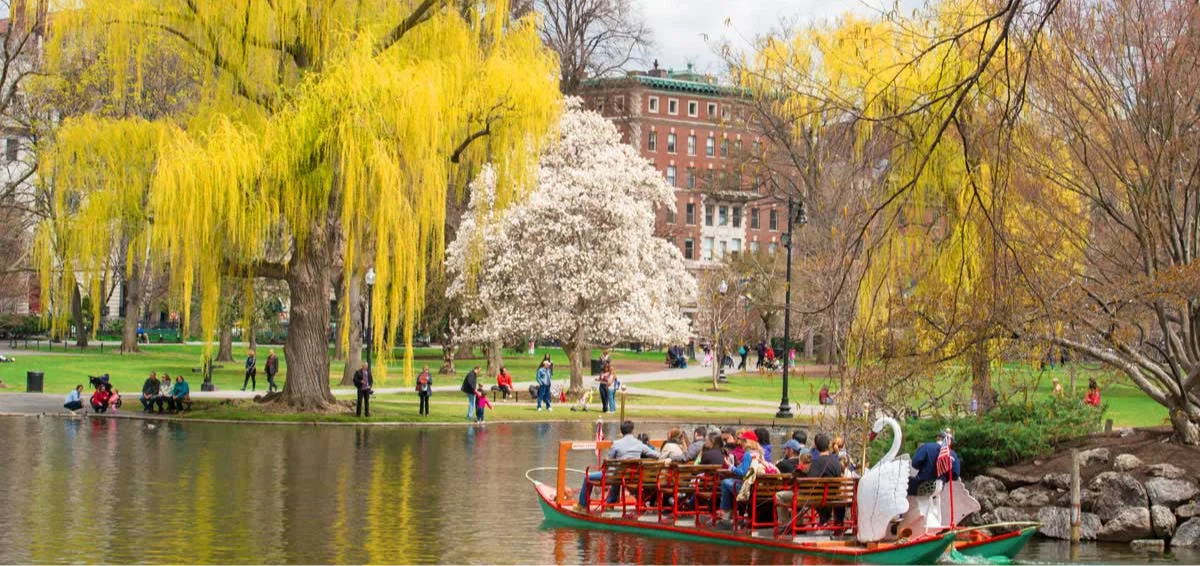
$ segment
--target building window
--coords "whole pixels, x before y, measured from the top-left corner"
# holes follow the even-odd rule
[[[676,221],[676,211],[669,207],[665,207],[665,219],[666,223],[670,224],[674,224]]]
[[[776,249],[776,244],[773,242],[771,242],[768,247],[768,251],[767,249],[768,254],[772,255],[775,253]]]
[[[727,121],[731,118],[730,112],[730,108],[728,104],[724,104],[726,105],[722,105],[721,114],[722,119]]]
[[[728,207],[724,206],[720,206],[718,209],[718,224],[721,226],[727,226],[729,219],[728,211]]]
[[[734,255],[735,257],[741,253],[742,239],[736,238],[731,240],[730,246],[730,250]]]
[[[715,138],[710,134],[706,140],[706,156],[711,157],[715,156]]]
[[[719,242],[718,255],[716,256],[720,258],[725,256],[727,252],[727,242],[723,240]]]
[[[6,140],[5,151],[5,160],[8,162],[14,162],[18,160],[19,156],[19,140],[15,138],[9,138]]]
[[[742,223],[742,208],[738,206],[732,207],[732,226],[735,228],[740,228]]]
[[[647,143],[647,147],[648,151],[657,151],[657,132],[652,131],[648,133]]]
[[[696,135],[689,135],[687,141],[687,155],[696,155]]]
[[[613,103],[612,108],[615,114],[622,114],[624,111],[624,96],[615,96],[613,99]]]
[[[715,117],[717,105],[711,102],[707,104],[707,117],[711,119]]]
[[[687,203],[686,206],[685,221],[687,225],[695,225],[696,221],[695,216],[695,203]]]
[[[778,211],[775,209],[771,209],[769,212],[769,230],[776,231],[778,230]]]
[[[684,240],[684,258],[690,260],[694,259],[694,242],[692,238],[688,238]]]
[[[676,153],[676,135],[673,133],[669,133],[667,137],[667,152],[671,154]]]
[[[668,99],[668,114],[673,115],[678,115],[678,101],[675,99]]]
[[[689,101],[687,104],[688,112],[688,116],[693,117],[698,117],[698,103],[694,101]]]
[[[749,243],[749,250],[751,254],[757,254],[757,253],[759,249],[758,243],[757,241],[753,241]]]
[[[605,106],[605,97],[599,96],[593,99],[593,110],[598,113],[603,114]]]
[[[702,240],[702,258],[707,261],[711,261],[713,258],[714,237],[704,237]]]
[[[728,138],[723,138],[721,142],[720,151],[720,157],[724,158],[728,158],[729,148],[729,142]]]
[[[694,189],[696,186],[696,178],[695,169],[688,167],[687,174],[686,185],[688,189]]]
[[[648,99],[648,108],[650,113],[658,113],[659,109],[659,98],[651,95]]]
[[[713,205],[705,205],[704,212],[705,210],[705,226],[713,226]]]
[[[666,178],[667,182],[670,186],[675,187],[676,185],[676,167],[673,165],[668,165],[666,172]]]
[[[759,210],[756,208],[751,208],[749,213],[750,219],[750,229],[759,229],[760,225],[759,220]]]

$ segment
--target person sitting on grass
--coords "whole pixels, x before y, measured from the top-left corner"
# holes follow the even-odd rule
[[[154,400],[159,414],[164,414],[164,404],[167,411],[171,409],[171,393],[173,389],[173,383],[169,374],[164,372],[158,389],[158,393]]]
[[[1095,379],[1090,379],[1087,393],[1085,394],[1084,401],[1085,404],[1093,407],[1100,407],[1102,400],[1099,386]]]
[[[151,371],[144,383],[141,392],[141,396],[139,399],[143,407],[143,412],[148,413],[152,411],[153,405],[156,397],[159,391],[159,381],[155,372]]]
[[[819,392],[819,405],[833,405],[836,400],[836,393],[831,393],[828,384],[824,384]]]
[[[68,394],[65,400],[64,407],[72,413],[83,408],[82,397],[83,386],[81,384],[76,386],[76,388]]]
[[[182,374],[176,377],[175,384],[171,391],[170,400],[172,412],[177,413],[184,411],[184,403],[188,398],[190,391],[189,385],[185,380]]]
[[[109,407],[109,394],[107,388],[103,385],[99,385],[95,390],[90,399],[90,403],[95,413],[105,413]]]
[[[645,458],[657,459],[660,457],[659,453],[634,435],[634,422],[626,420],[620,426],[622,437],[614,442],[606,455],[607,460],[629,460]],[[579,493],[579,499],[576,512],[587,512],[587,495],[590,489],[589,482],[599,482],[602,478],[602,472],[596,471],[588,475]],[[616,503],[620,495],[620,488],[616,485],[611,486],[606,498],[607,503]]]

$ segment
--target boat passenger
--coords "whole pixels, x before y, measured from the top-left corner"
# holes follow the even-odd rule
[[[704,465],[717,465],[724,466],[726,461],[726,454],[724,448],[724,442],[720,433],[711,433],[708,437],[700,456],[699,464]]]
[[[957,481],[960,473],[960,461],[957,455],[948,445],[950,438],[945,431],[939,431],[936,442],[928,442],[919,446],[912,456],[911,463],[917,474],[909,479],[908,496],[932,495],[937,489],[936,482],[949,480],[951,473]],[[947,451],[951,461],[950,472],[938,474],[938,460],[944,447]]]
[[[647,458],[656,459],[660,457],[659,453],[651,447],[634,436],[634,422],[626,420],[620,426],[622,437],[614,442],[606,455],[607,460],[625,460]],[[588,481],[599,481],[602,477],[602,472],[591,472],[580,491],[577,511],[586,512],[586,496],[589,489]],[[615,503],[621,494],[618,486],[611,486],[606,499],[608,503]]]
[[[784,444],[783,453],[784,457],[778,461],[776,465],[782,474],[791,474],[801,469],[800,454],[803,449],[798,441],[791,439]],[[801,471],[808,471],[806,468]]]
[[[843,476],[843,470],[839,455],[831,450],[831,441],[826,433],[818,433],[814,439],[814,443],[819,454],[812,462],[809,468],[808,477],[813,478],[837,478]],[[828,524],[832,516],[835,522],[840,524],[844,521],[845,511],[844,506],[831,509],[827,508],[817,509],[822,524]]]
[[[661,458],[665,460],[674,461],[678,458],[682,459],[685,454],[686,441],[683,431],[677,428],[672,428],[667,432],[667,437],[660,450]]]
[[[672,462],[679,463],[690,463],[697,462],[706,448],[706,427],[701,426],[694,429],[693,434],[693,440],[688,444],[684,453],[680,456],[671,458]]]
[[[764,427],[760,427],[753,430],[757,436],[758,442],[762,448],[765,461],[771,462],[773,456],[769,430]]]
[[[731,470],[733,477],[722,480],[720,486],[720,506],[719,519],[724,520],[730,519],[735,497],[755,455],[753,452],[745,450],[745,440],[753,441],[757,445],[757,436],[753,431],[747,430],[738,434],[738,443],[742,451],[742,455],[734,461],[738,462]]]

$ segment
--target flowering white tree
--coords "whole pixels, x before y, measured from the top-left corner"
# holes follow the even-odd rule
[[[570,101],[561,123],[558,142],[541,158],[535,188],[525,201],[495,213],[494,174],[486,168],[472,184],[470,205],[455,241],[448,247],[447,262],[453,281],[449,293],[463,297],[468,323],[463,333],[475,340],[492,340],[513,336],[532,336],[560,340],[571,362],[571,391],[579,391],[583,385],[582,365],[592,345],[627,340],[661,343],[682,342],[690,335],[690,324],[681,310],[696,297],[696,280],[686,272],[679,249],[653,235],[655,206],[674,206],[672,189],[664,183],[659,173],[631,147],[622,143],[616,128],[599,114],[580,110],[577,101]]]

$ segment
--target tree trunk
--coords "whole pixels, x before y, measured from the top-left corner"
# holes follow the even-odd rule
[[[814,332],[812,328],[809,328],[806,332],[804,344],[804,358],[811,359],[816,359],[813,352],[814,344]]]
[[[142,267],[140,263],[135,261],[131,269],[130,274],[126,282],[126,291],[124,299],[124,317],[121,348],[121,353],[135,353],[140,351],[137,331],[142,308],[143,284],[141,280],[142,274]]]
[[[993,407],[992,388],[990,382],[990,361],[986,351],[986,343],[981,343],[973,346],[968,356],[972,377],[973,385],[972,390],[974,398],[977,400],[980,414],[990,411]]]
[[[441,374],[456,374],[455,361],[455,347],[447,343],[448,341],[444,339],[442,347],[442,354],[443,362],[439,372]]]
[[[346,303],[350,298],[344,287],[343,283],[334,281],[335,302],[340,310],[347,307],[353,310],[357,308],[356,303]],[[338,313],[339,327],[338,331],[334,337],[334,349],[333,360],[345,360],[346,356],[346,345],[341,338],[342,333],[340,320],[342,316]],[[355,283],[354,278],[351,278],[351,286]],[[353,327],[349,330],[353,334]]]
[[[582,392],[583,388],[583,360],[587,357],[590,350],[587,345],[579,342],[563,343],[563,348],[567,355],[569,360],[570,370],[570,385],[568,391],[571,396],[575,396]]]
[[[72,302],[71,303],[73,324],[75,328],[75,333],[76,345],[81,348],[88,347],[88,333],[86,328],[84,328],[84,317],[82,299],[78,283],[73,288]]]
[[[302,248],[294,252],[287,280],[290,289],[291,313],[285,348],[287,367],[285,384],[280,397],[290,407],[303,411],[322,411],[330,409],[335,403],[330,386],[328,335],[330,316],[330,278],[327,273],[330,265],[329,241],[325,223],[319,222],[311,230]]]
[[[495,340],[485,345],[485,350],[487,355],[486,360],[486,370],[489,375],[497,375],[501,367],[503,367],[503,343],[499,340]]]
[[[1200,427],[1190,419],[1188,413],[1184,410],[1176,409],[1171,411],[1171,420],[1174,433],[1174,439],[1181,444],[1192,446],[1200,445]]]
[[[256,332],[257,330],[255,317],[252,313],[248,318],[248,327],[247,331],[249,335],[248,341],[249,349],[257,351],[257,339]]]
[[[226,321],[221,324],[219,332],[219,348],[216,360],[218,362],[233,362],[232,344],[233,338],[232,321]]]
[[[339,386],[353,386],[353,374],[358,370],[362,362],[362,344],[363,312],[360,306],[361,300],[360,278],[356,276],[350,282],[347,305],[350,310],[348,343],[345,353],[345,366]],[[340,336],[337,343],[341,343]]]

